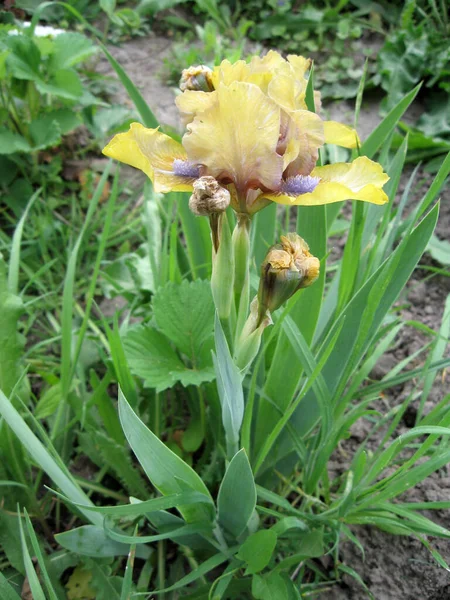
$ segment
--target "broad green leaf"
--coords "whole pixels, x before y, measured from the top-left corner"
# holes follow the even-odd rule
[[[43,94],[50,94],[62,98],[70,100],[77,100],[83,95],[83,87],[80,79],[77,73],[72,69],[61,69],[54,73],[48,82],[41,81],[36,81],[36,86],[39,92]]]
[[[445,266],[450,266],[450,242],[446,240],[442,240],[438,238],[434,233],[431,237],[426,249],[426,250],[432,257],[436,261]]]
[[[237,452],[239,441],[239,434],[242,423],[244,412],[244,398],[242,386],[242,379],[239,370],[236,366],[231,356],[227,342],[218,316],[216,314],[215,325],[215,333],[216,355],[213,354],[215,373],[216,371],[217,386],[222,409],[222,422],[224,427],[227,445],[227,452],[230,457]]]
[[[295,587],[293,583],[286,574],[281,574],[277,572],[272,572],[264,576],[256,575],[253,576],[252,585],[252,596],[257,600],[300,600],[300,593]]]
[[[81,123],[80,115],[70,109],[64,108],[56,109],[41,115],[34,122],[36,127],[38,126],[43,129],[49,128],[53,122],[56,122],[62,135],[69,133],[78,127]]]
[[[211,292],[211,287],[208,281],[197,280],[190,282],[184,279],[180,285],[170,282],[156,291],[153,300],[153,313],[157,324],[162,333],[169,338],[182,353],[189,357],[194,365],[198,362],[202,350],[207,342],[212,339],[214,323],[214,305]]]
[[[299,562],[308,558],[319,557],[323,556],[325,554],[324,541],[324,529],[323,527],[301,534],[296,537],[295,553],[280,561],[276,566],[276,570],[279,571],[298,565]]]
[[[86,525],[54,536],[59,545],[68,550],[77,554],[98,558],[120,556],[124,556],[128,555],[130,548],[129,544],[124,544],[110,539],[106,534],[103,527],[97,527],[93,525]],[[153,549],[146,547],[140,547],[137,553],[137,557],[147,559],[151,554]]]
[[[405,92],[410,89],[421,80],[427,66],[428,38],[421,28],[411,27],[406,30],[396,32],[387,39],[378,54],[378,71],[383,89],[388,93],[386,105],[388,109],[401,100]]]
[[[174,494],[189,490],[196,491],[210,497],[209,491],[201,479],[194,470],[175,454],[148,429],[131,408],[120,390],[119,393],[119,414],[124,432],[132,449],[153,485],[164,495]],[[210,521],[214,511],[212,506],[199,505],[193,506],[179,507],[180,512],[187,522],[204,521]]]
[[[0,128],[0,155],[12,154],[16,152],[31,152],[31,147],[29,143],[26,138],[19,134],[11,131],[5,128]]]
[[[236,538],[240,536],[245,530],[255,509],[256,503],[256,490],[252,471],[246,454],[243,448],[234,456],[229,465],[220,486],[217,503],[218,509],[218,518],[219,524]]]
[[[170,344],[169,340],[161,333],[149,325],[142,325],[129,330],[125,336],[123,341],[126,358],[132,373],[144,379],[144,384],[159,391],[172,387],[179,381],[185,386],[192,385],[199,385],[203,382],[214,380],[214,372],[212,366],[198,369],[186,367]]]
[[[11,51],[6,60],[7,69],[15,78],[19,79],[36,81],[40,79],[40,73],[41,55],[39,49],[32,39],[24,35],[19,35],[15,36],[9,36],[7,40],[7,44]]]
[[[433,92],[429,103],[428,110],[424,112],[418,121],[417,126],[423,131],[425,135],[441,140],[445,139],[448,143],[450,135],[450,100],[448,90],[445,92]]]
[[[56,120],[50,121],[38,118],[32,121],[29,126],[29,131],[33,141],[33,151],[40,150],[57,145],[61,142],[61,133],[59,125]]]
[[[269,563],[277,543],[277,535],[273,529],[267,529],[258,531],[247,538],[237,554],[236,557],[243,561],[247,564],[245,575],[252,575],[258,573],[264,569]]]
[[[85,60],[90,56],[99,50],[90,39],[80,33],[74,32],[66,32],[57,36],[53,42],[53,51],[50,58],[49,67],[53,72],[70,67]]]

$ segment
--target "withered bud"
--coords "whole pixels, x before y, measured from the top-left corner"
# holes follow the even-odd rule
[[[296,233],[290,233],[285,236],[281,236],[280,243],[275,245],[270,248],[262,265],[258,295],[259,311],[258,317],[259,323],[265,316],[267,311],[272,312],[286,302],[295,292],[312,284],[319,277],[320,261],[310,253],[308,244]]]
[[[226,210],[230,203],[230,194],[228,190],[219,185],[216,179],[211,176],[202,176],[194,181],[193,186],[194,190],[189,201],[189,207],[194,214],[200,216],[210,216],[217,213],[221,213]]]
[[[200,91],[209,92],[214,90],[214,87],[211,76],[212,70],[208,67],[204,65],[199,65],[197,66],[192,66],[183,70],[179,84],[181,91],[191,90],[192,91]]]

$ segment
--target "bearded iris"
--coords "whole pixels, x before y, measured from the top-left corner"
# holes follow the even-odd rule
[[[180,144],[157,129],[148,129],[137,123],[132,124],[128,132],[116,135],[102,152],[108,156],[140,169],[150,177],[157,192],[192,191],[195,181],[202,176],[211,176],[230,193],[232,207],[237,213],[251,215],[272,202],[284,204],[313,206],[351,199],[383,204],[388,200],[382,186],[389,180],[380,165],[365,157],[360,157],[351,163],[316,166],[320,148],[325,142],[356,149],[360,140],[353,128],[331,121],[324,121],[316,114],[308,110],[305,101],[307,81],[305,74],[310,65],[308,60],[298,56],[289,56],[287,60],[271,50],[264,58],[255,57],[248,63],[241,61],[232,64],[226,60],[207,76],[211,91],[186,89],[176,102],[187,129]]]

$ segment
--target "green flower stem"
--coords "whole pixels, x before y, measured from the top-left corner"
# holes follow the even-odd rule
[[[218,244],[217,251],[213,247],[211,287],[215,305],[221,324],[229,345],[231,349],[233,344],[236,315],[236,310],[234,302],[235,259],[231,233],[227,216],[225,212],[219,215],[217,226],[216,233],[212,232],[214,241],[214,235],[218,236]]]
[[[251,222],[249,214],[239,214],[237,224],[234,230],[232,239],[233,243],[235,262],[235,271],[234,284],[235,304],[237,311],[237,322],[235,338],[239,336],[248,315],[250,291],[249,262],[250,258],[250,226]]]

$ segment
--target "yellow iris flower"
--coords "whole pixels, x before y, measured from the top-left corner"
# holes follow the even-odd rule
[[[240,60],[233,64],[225,61],[208,74],[208,92],[186,89],[176,102],[187,129],[181,144],[156,129],[148,129],[137,123],[132,124],[128,132],[116,135],[104,149],[103,154],[142,170],[152,181],[157,192],[192,191],[194,181],[203,175],[212,176],[231,193],[231,205],[237,212],[253,214],[272,201],[290,205],[319,205],[353,198],[382,205],[388,199],[382,188],[389,178],[378,164],[363,156],[352,162],[316,167],[319,148],[326,142],[353,149],[359,145],[359,139],[353,128],[331,121],[324,121],[316,114],[307,110],[305,99],[307,81],[305,75],[311,61],[299,56],[288,56],[287,61],[273,50],[263,58],[255,57],[248,63]]]

